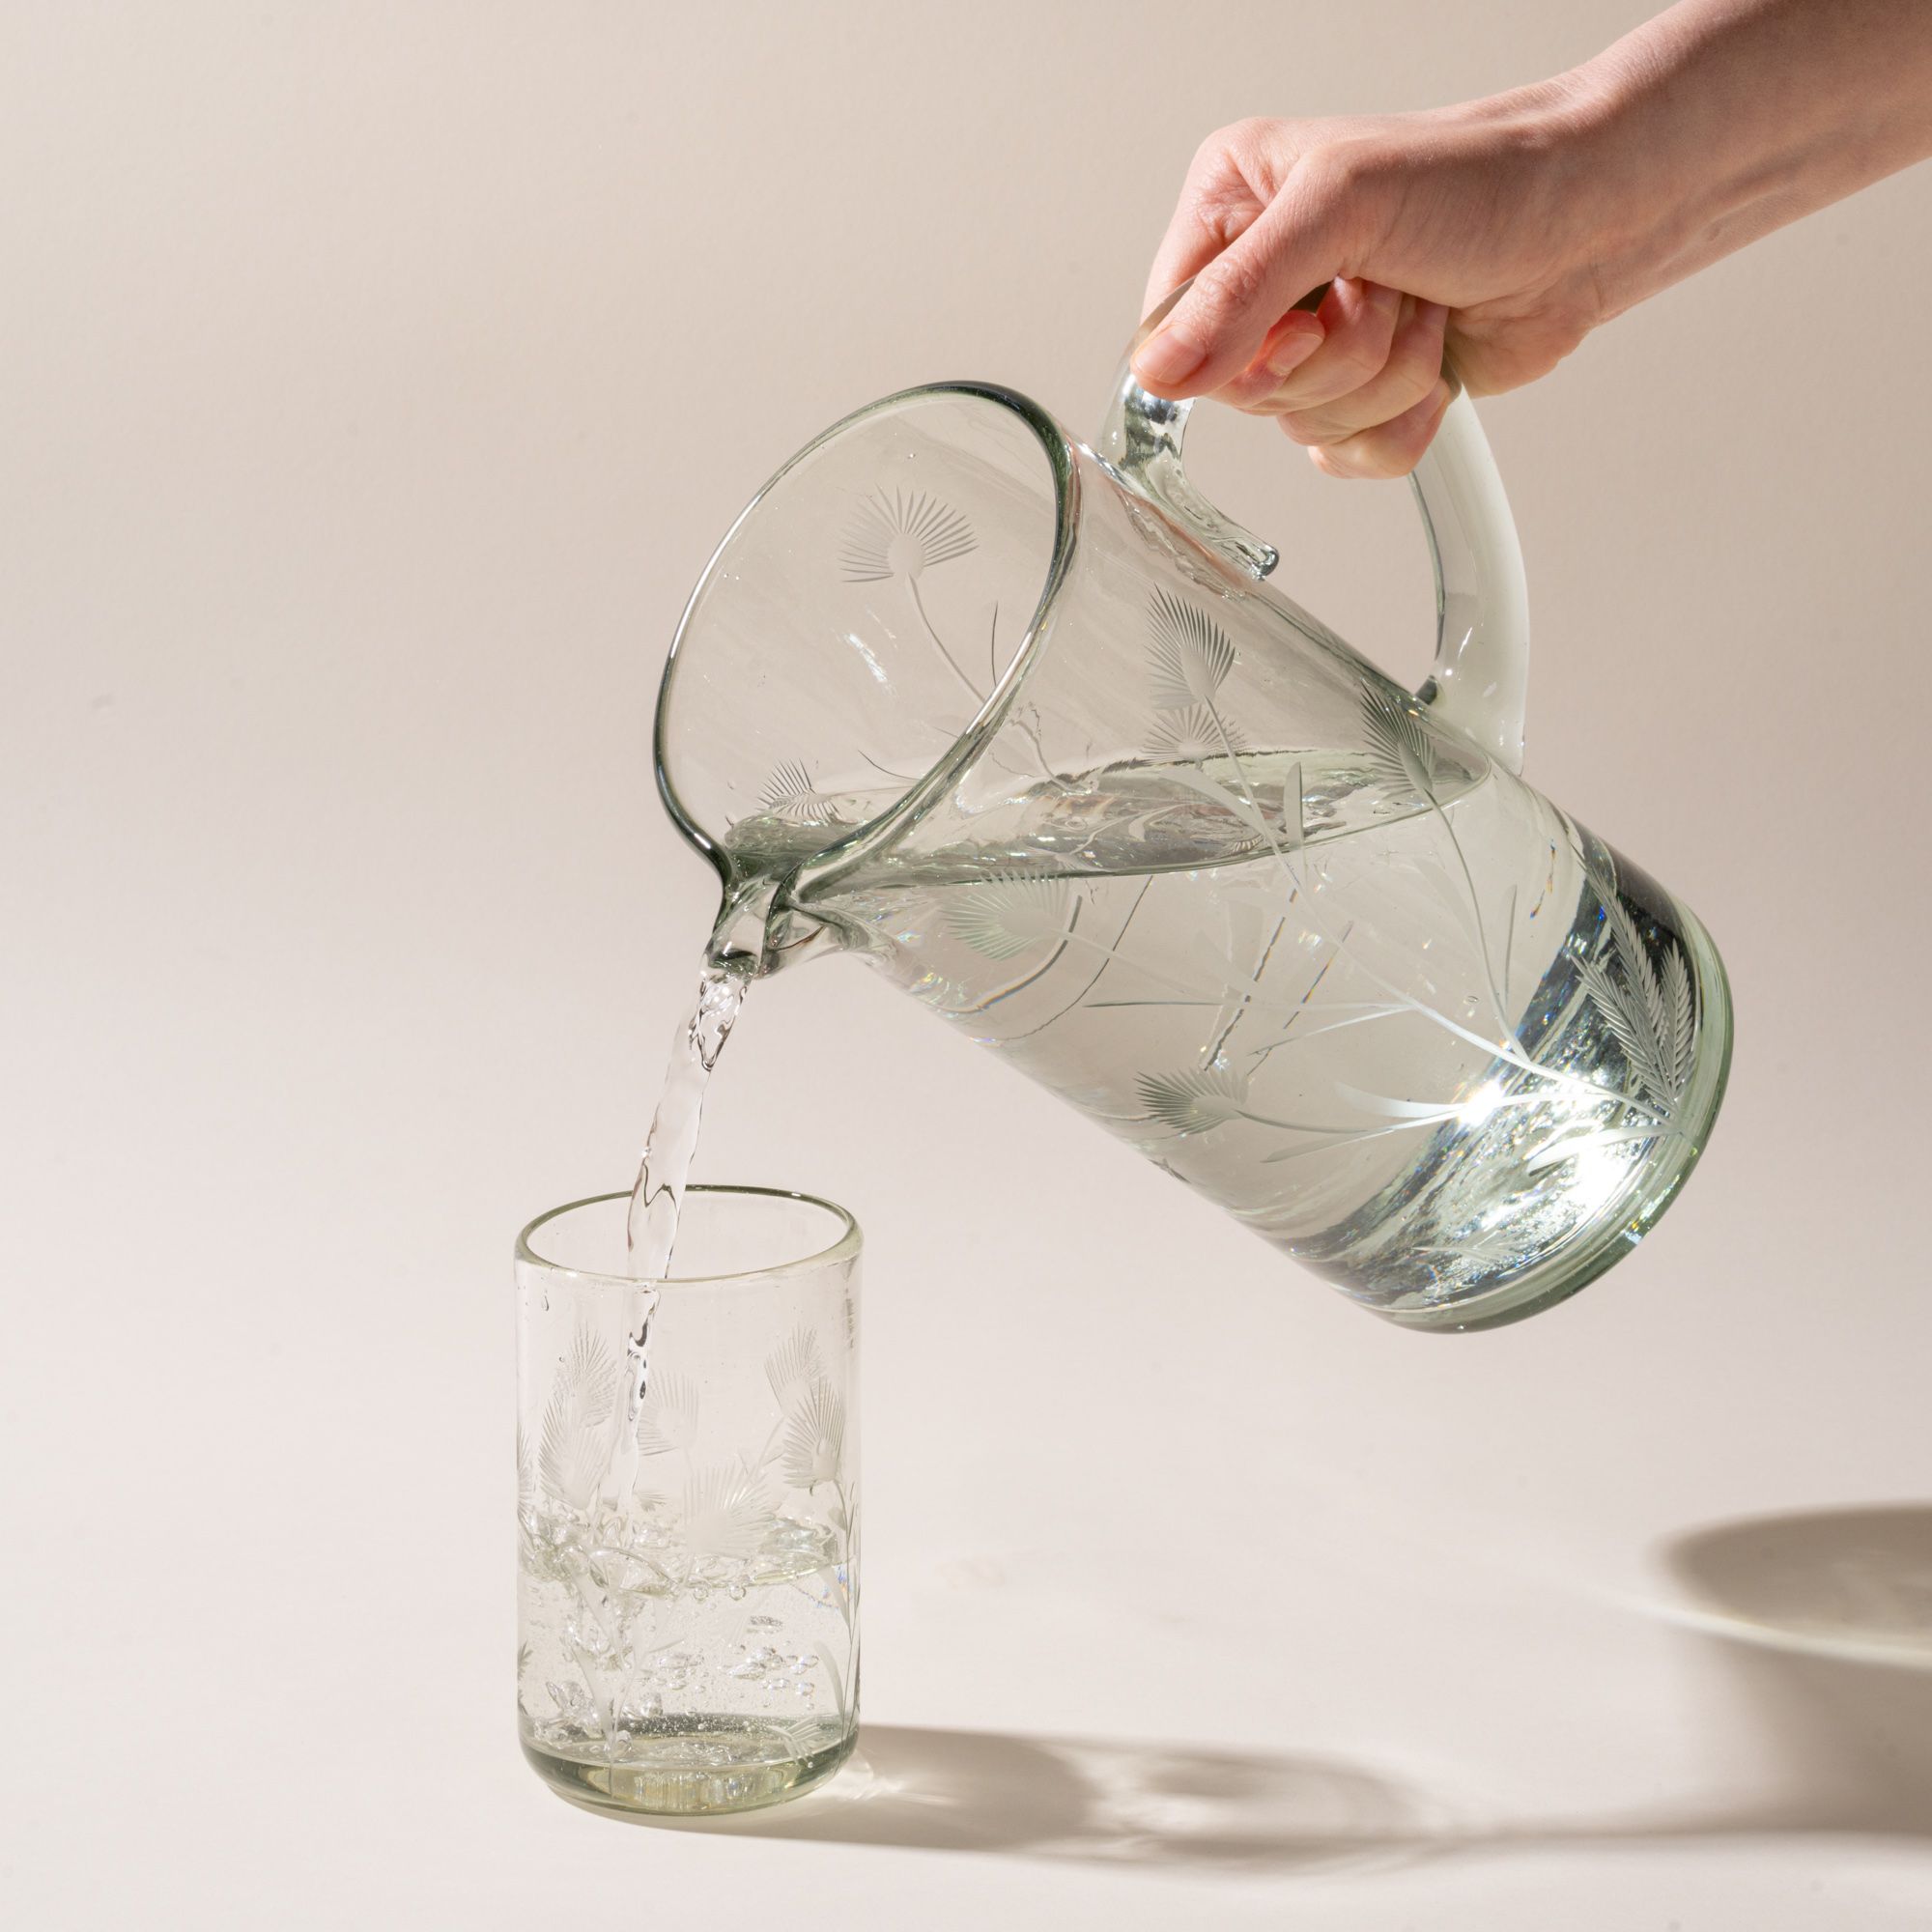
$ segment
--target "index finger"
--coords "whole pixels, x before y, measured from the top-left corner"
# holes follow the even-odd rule
[[[1265,206],[1219,150],[1200,152],[1191,166],[1148,277],[1141,312],[1143,316],[1222,252],[1253,223]]]

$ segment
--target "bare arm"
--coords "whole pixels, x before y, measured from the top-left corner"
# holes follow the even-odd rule
[[[1149,281],[1149,306],[1191,273],[1196,286],[1135,360],[1146,386],[1167,395],[1208,395],[1279,419],[1331,474],[1388,475],[1407,471],[1433,437],[1448,399],[1444,358],[1476,394],[1514,387],[1548,371],[1597,326],[1748,242],[1932,154],[1932,0],[1683,0],[1579,68],[1547,82],[1455,107],[1399,116],[1239,123],[1213,135],[1198,152]],[[1323,283],[1333,284],[1314,315],[1293,305]]]

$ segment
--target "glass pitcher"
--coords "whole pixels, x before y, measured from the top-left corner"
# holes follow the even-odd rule
[[[1277,553],[1221,517],[1190,487],[1179,459],[1189,406],[1149,396],[1122,366],[1100,438],[1087,447],[1028,398],[987,383],[942,383],[893,395],[840,421],[793,457],[743,512],[712,558],[682,617],[659,697],[655,741],[661,795],[681,831],[719,869],[724,896],[711,951],[765,973],[833,946],[849,952],[1362,1304],[1407,1327],[1466,1330],[1519,1319],[1571,1294],[1634,1247],[1680,1188],[1706,1142],[1727,1077],[1732,1021],[1723,966],[1703,925],[1662,887],[1520,780],[1528,636],[1522,568],[1512,518],[1472,405],[1458,394],[1414,481],[1439,592],[1435,670],[1412,696],[1265,580]]]

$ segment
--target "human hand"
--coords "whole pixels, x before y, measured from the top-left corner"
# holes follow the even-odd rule
[[[1133,360],[1142,385],[1164,397],[1208,396],[1275,419],[1323,471],[1340,476],[1397,476],[1413,469],[1439,426],[1455,378],[1476,395],[1512,388],[1547,372],[1614,310],[1599,278],[1609,202],[1590,180],[1599,116],[1589,88],[1560,82],[1450,109],[1384,117],[1242,121],[1212,135],[1198,151],[1148,283],[1147,310],[1191,275],[1194,285]],[[1294,305],[1327,283],[1313,312]]]
[[[1506,390],[1546,373],[1600,323],[1749,242],[1932,154],[1932,7],[1890,0],[1681,0],[1579,68],[1544,84],[1451,108],[1392,116],[1236,123],[1199,149],[1150,279],[1145,314],[1190,275],[1194,285],[1133,359],[1142,385],[1165,397],[1208,395],[1278,419],[1324,471],[1345,476],[1392,476],[1411,469],[1435,434],[1451,394],[1445,369],[1476,395]],[[1312,315],[1294,305],[1328,284]]]

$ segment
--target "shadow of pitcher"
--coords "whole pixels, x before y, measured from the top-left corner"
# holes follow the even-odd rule
[[[1665,1568],[1689,1600],[1675,1619],[1712,1638],[1763,1737],[1774,1788],[1753,1821],[1759,1829],[1932,1836],[1932,1504],[1898,1504],[1749,1519],[1708,1527],[1671,1540],[1661,1552]]]

